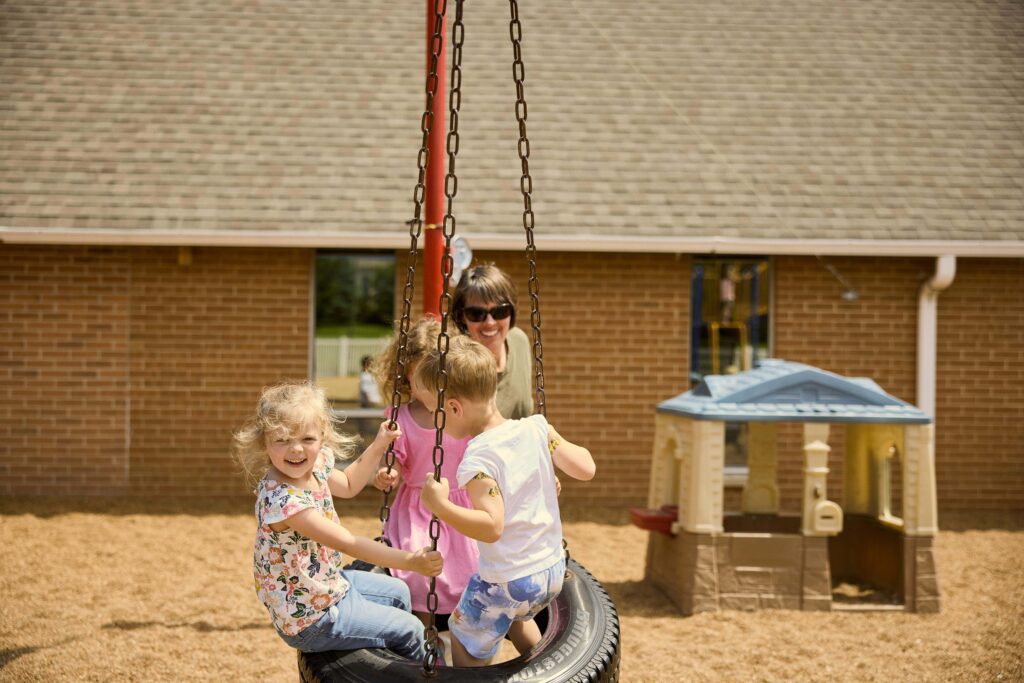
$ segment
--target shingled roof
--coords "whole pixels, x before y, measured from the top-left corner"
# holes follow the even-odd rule
[[[894,0],[883,2],[618,2],[521,2],[538,245],[549,248],[634,250],[1024,255],[1024,4],[1010,0],[976,3]],[[0,5],[0,241],[401,246],[412,209],[423,92],[424,2],[289,1],[247,2],[116,0],[71,2],[8,0]],[[523,242],[507,2],[466,2],[457,226],[480,249]]]

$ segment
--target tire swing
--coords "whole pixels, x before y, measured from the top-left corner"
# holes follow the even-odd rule
[[[440,640],[436,623],[437,596],[433,577],[430,582],[427,605],[430,616],[425,632],[427,654],[421,663],[380,648],[297,654],[300,679],[305,682],[370,683],[431,680],[461,682],[618,682],[620,659],[620,633],[617,612],[607,592],[589,572],[567,554],[567,570],[561,594],[535,618],[543,636],[537,646],[513,660],[485,667],[461,668],[438,666]],[[440,479],[444,456],[442,441],[445,421],[444,396],[447,379],[445,363],[449,339],[447,332],[451,299],[448,292],[453,265],[450,243],[455,231],[453,202],[457,189],[455,160],[458,149],[458,110],[461,99],[462,0],[457,0],[453,30],[450,108],[451,129],[447,137],[448,167],[444,188],[447,202],[443,225],[444,240],[440,310],[438,406],[434,415],[436,435],[433,457],[435,479]],[[405,374],[406,350],[414,286],[417,246],[423,223],[422,213],[430,131],[433,123],[432,105],[437,86],[437,69],[442,43],[446,0],[434,0],[434,27],[426,92],[426,109],[421,121],[422,143],[418,159],[419,174],[414,196],[415,211],[410,224],[410,246],[396,361],[396,374],[391,403],[391,420],[394,425],[400,404],[399,379]],[[528,161],[529,154],[520,41],[521,37],[517,0],[510,0],[510,32],[514,54],[513,71],[517,94],[516,113],[519,129],[518,149],[522,167],[521,187],[524,203],[523,224],[526,234],[536,386],[537,411],[546,415],[535,244],[533,236],[532,185]],[[380,541],[391,545],[383,529],[389,517],[389,490],[385,492],[380,517],[383,526]],[[435,551],[440,533],[440,522],[433,516],[429,531]],[[384,569],[357,560],[348,568],[384,573]],[[396,464],[392,443],[384,456],[388,471]]]

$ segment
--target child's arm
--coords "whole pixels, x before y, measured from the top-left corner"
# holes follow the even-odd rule
[[[388,428],[389,421],[383,421],[374,440],[355,461],[342,470],[332,470],[329,481],[329,485],[332,495],[343,498],[351,498],[357,495],[367,484],[376,472],[380,460],[386,450],[388,445],[400,436],[401,432],[397,425],[393,431]]]
[[[428,473],[427,478],[421,493],[421,501],[441,520],[463,535],[485,543],[494,543],[502,536],[504,524],[504,502],[495,480],[482,474],[470,481],[466,488],[474,508],[472,510],[456,505],[449,500],[449,486],[447,478],[442,478],[440,482],[435,481],[433,474]]]
[[[588,481],[594,477],[596,472],[596,465],[589,450],[563,439],[554,427],[549,424],[548,429],[549,446],[554,464],[569,476],[577,480]]]
[[[443,559],[439,552],[433,551],[428,547],[413,552],[392,548],[365,537],[356,536],[343,526],[327,518],[316,509],[308,508],[271,527],[278,531],[289,528],[323,545],[330,547],[357,558],[379,566],[413,571],[426,576],[439,576],[443,567]]]

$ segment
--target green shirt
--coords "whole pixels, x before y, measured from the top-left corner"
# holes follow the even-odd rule
[[[519,419],[533,415],[532,378],[532,368],[531,343],[529,337],[519,328],[511,327],[505,341],[506,351],[506,366],[504,371],[498,373],[497,404],[500,414],[507,419]]]

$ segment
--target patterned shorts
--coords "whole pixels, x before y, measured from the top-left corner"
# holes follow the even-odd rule
[[[514,621],[525,621],[531,619],[552,601],[561,592],[566,566],[564,557],[547,569],[507,583],[492,583],[484,581],[477,572],[471,578],[449,622],[449,627],[452,633],[473,657],[483,659],[492,658]]]

